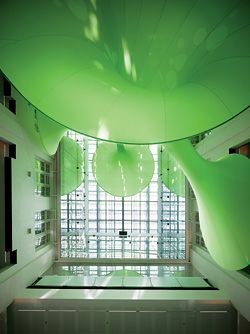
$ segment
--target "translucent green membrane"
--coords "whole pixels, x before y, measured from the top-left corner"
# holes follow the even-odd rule
[[[65,195],[70,193],[80,186],[83,181],[84,176],[83,172],[83,168],[84,158],[83,152],[79,144],[72,139],[64,136],[60,143],[60,181],[61,195]]]
[[[44,147],[49,155],[54,155],[56,152],[60,141],[67,129],[40,112],[37,111],[36,115],[40,137]]]
[[[169,190],[179,196],[184,197],[185,197],[185,176],[182,171],[178,163],[175,159],[172,154],[170,154],[165,146],[163,146],[164,151],[163,151],[161,163],[161,168],[162,180],[163,182]]]
[[[152,154],[149,148],[146,146],[124,145],[120,144],[102,143],[98,147],[93,157],[92,166],[93,173],[99,186],[111,195],[125,197],[134,195],[140,192],[148,185],[152,178],[154,171],[154,162]]]
[[[236,154],[226,156],[222,159],[215,162],[207,161],[197,154],[190,142],[186,140],[166,144],[166,148],[173,154],[178,161],[194,190],[198,204],[201,230],[207,247],[214,260],[222,267],[229,270],[239,270],[247,266],[250,262],[250,245],[249,241],[250,229],[250,207],[249,203],[250,193],[250,160],[242,155]]]
[[[67,129],[47,116],[35,109],[32,105],[28,105],[26,101],[20,100],[18,103],[17,117],[18,121],[22,126],[30,140],[32,144],[36,146],[50,155],[54,155],[56,152],[60,141],[64,134]]]
[[[20,121],[31,138],[43,145],[49,154],[55,153],[59,140],[67,127],[90,136],[109,141],[138,144],[164,142],[188,137],[214,127],[232,118],[249,105],[250,69],[250,4],[249,0],[174,1],[156,0],[58,1],[8,0],[0,3],[0,68],[27,100],[43,113],[31,118],[27,113]],[[196,154],[190,145],[182,141],[167,145],[190,180],[197,197],[200,212],[202,232],[207,246],[214,259],[224,268],[233,270],[242,268],[249,263],[249,222],[250,218],[249,193],[249,161],[242,157],[232,156],[215,163],[205,161]],[[107,146],[101,144],[93,160],[93,170],[98,183],[106,191],[117,196],[130,196],[144,189],[148,184],[153,174],[153,160],[147,147]],[[61,193],[66,194],[74,190],[83,180],[81,169],[83,158],[79,146],[68,139],[63,139],[61,147]],[[34,123],[39,130],[35,134]]]
[[[237,114],[249,105],[250,67],[250,1],[223,0],[199,1],[132,0],[86,1],[50,1],[11,0],[0,2],[0,66],[3,72],[28,100],[44,113],[65,126],[87,135],[111,141],[127,143],[152,143],[168,141],[188,137],[223,123]]]

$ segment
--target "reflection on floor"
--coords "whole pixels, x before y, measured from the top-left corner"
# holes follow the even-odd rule
[[[97,277],[85,276],[63,276],[52,275],[48,276],[44,276],[40,279],[35,282],[31,287],[34,288],[92,288],[96,289],[99,288],[138,288],[142,289],[149,288],[153,289],[157,288],[166,289],[212,289],[211,285],[201,277],[143,277],[115,276],[101,276]]]
[[[79,275],[95,277],[100,276],[105,276],[116,270],[131,270],[135,271],[142,276],[147,277],[190,277],[194,276],[199,277],[202,275],[190,264],[183,264],[159,265],[109,265],[79,265],[75,264],[67,265],[60,263],[54,263],[50,269],[43,274],[46,276],[51,275],[66,276]]]

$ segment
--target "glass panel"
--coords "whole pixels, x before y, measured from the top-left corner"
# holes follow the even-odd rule
[[[153,177],[148,187],[140,193],[133,196],[124,198],[112,196],[101,189],[96,182],[92,173],[92,159],[98,144],[97,140],[88,138],[69,130],[66,135],[76,140],[85,151],[85,179],[81,186],[70,194],[61,197],[61,257],[115,258],[157,258],[181,260],[185,259],[186,255],[185,226],[185,199],[170,192],[162,183],[158,175],[158,158],[160,163],[159,149],[157,145],[151,145],[150,148],[155,160],[155,168]]]

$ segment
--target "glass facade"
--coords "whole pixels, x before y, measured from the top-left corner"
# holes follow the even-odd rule
[[[49,162],[46,162],[41,160],[37,158],[35,161],[35,178],[36,176],[35,182],[36,180],[35,194],[41,196],[49,197],[51,192],[50,185],[50,174],[51,166]]]
[[[92,159],[98,144],[97,140],[87,138],[70,130],[67,135],[76,140],[85,152],[84,180],[80,187],[71,193],[61,197],[61,257],[108,258],[130,258],[153,259],[185,259],[185,199],[170,192],[163,184],[159,175],[158,166],[158,161],[161,157],[161,148],[156,145],[150,146],[155,162],[155,169],[153,177],[148,187],[138,194],[130,197],[116,197],[107,193],[98,186],[92,173]]]
[[[35,249],[37,250],[46,245],[50,243],[51,239],[52,229],[52,223],[51,218],[52,220],[52,215],[50,210],[43,210],[41,211],[37,211],[35,214],[35,228],[34,226],[35,232]]]

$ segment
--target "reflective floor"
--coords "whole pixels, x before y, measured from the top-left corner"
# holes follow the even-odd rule
[[[100,265],[96,266],[92,265],[86,265],[88,266],[74,264],[70,265],[66,265],[59,263],[54,263],[52,267],[43,274],[43,276],[53,275],[62,276],[70,276],[74,275],[81,276],[88,276],[92,277],[105,276],[117,270],[131,270],[135,271],[142,276],[147,277],[190,277],[194,276],[196,277],[203,276],[190,264],[174,264],[164,266],[160,265],[155,266],[153,265],[140,265],[142,266],[134,265],[131,266],[127,265],[116,265],[112,266],[108,265]]]
[[[116,276],[112,276],[112,275],[95,277],[87,276],[63,276],[51,275],[49,276],[44,276],[33,284],[32,284],[31,288],[86,288],[90,289],[105,288],[123,288],[152,289],[156,288],[161,289],[211,289],[212,287],[208,282],[201,277],[148,277]]]

